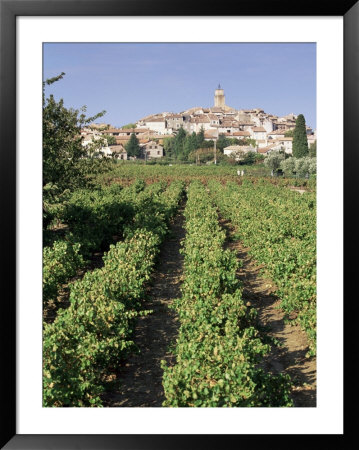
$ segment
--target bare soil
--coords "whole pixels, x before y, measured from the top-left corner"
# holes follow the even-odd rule
[[[161,407],[165,398],[162,383],[163,371],[160,366],[161,360],[165,360],[168,364],[174,364],[174,358],[169,349],[174,344],[178,333],[179,324],[175,312],[168,307],[176,298],[180,297],[180,286],[182,279],[183,256],[180,254],[181,242],[185,235],[185,231],[183,227],[184,219],[182,211],[173,220],[170,229],[170,234],[163,244],[159,256],[159,262],[148,290],[149,299],[146,303],[146,309],[152,309],[153,313],[138,319],[134,334],[134,340],[140,352],[129,357],[120,367],[115,376],[115,384],[119,387],[103,395],[103,405],[109,407]]]
[[[227,221],[221,219],[221,224],[226,231],[228,238],[226,247],[236,251],[238,259],[242,262],[242,266],[239,270],[238,275],[243,284],[243,296],[245,301],[250,303],[258,312],[258,325],[266,330],[266,335],[279,341],[280,346],[272,345],[271,352],[265,357],[264,366],[269,372],[276,374],[281,373],[288,373],[293,381],[292,397],[295,407],[316,407],[316,357],[306,357],[309,348],[306,336],[299,326],[285,323],[284,314],[280,307],[280,301],[276,294],[276,287],[272,281],[263,275],[262,267],[252,260],[248,254],[249,249],[244,247],[242,243],[232,237],[236,229]]]

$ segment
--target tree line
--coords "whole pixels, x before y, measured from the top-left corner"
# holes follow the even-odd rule
[[[182,126],[173,137],[163,137],[163,144],[164,154],[167,158],[182,161],[191,161],[195,159],[197,154],[197,151],[200,150],[202,154],[208,153],[209,155],[213,155],[213,151],[215,144],[213,140],[206,140],[204,134],[203,126],[198,134],[194,132],[190,133],[186,132]],[[222,134],[221,133],[216,143],[216,149],[223,154],[223,149],[228,146],[233,145],[238,145],[242,146],[249,145],[255,146],[255,141],[252,139],[243,139],[229,138]],[[138,138],[132,133],[129,140],[125,146],[128,156],[139,157],[141,156],[141,151]]]

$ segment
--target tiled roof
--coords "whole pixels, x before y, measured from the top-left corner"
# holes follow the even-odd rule
[[[115,129],[110,129],[103,132],[106,133],[140,133],[147,132],[150,130],[147,128],[135,128],[121,129],[117,129],[113,128]]]
[[[146,120],[146,123],[161,122],[165,122],[166,119],[164,118],[152,118],[154,119]]]
[[[248,131],[236,131],[238,132],[234,132],[233,135],[234,136],[250,136],[250,132]]]
[[[205,137],[206,135],[210,136],[214,136],[214,135],[216,136],[218,132],[218,130],[216,129],[210,129],[205,131]]]
[[[194,122],[197,123],[208,123],[210,122],[209,118],[205,115],[203,116],[194,118]]]
[[[263,127],[252,127],[252,130],[255,132],[266,132],[265,128]]]
[[[224,150],[242,150],[243,148],[243,146],[237,145],[230,145],[232,146],[225,147]]]
[[[269,150],[276,146],[278,144],[271,144],[266,147],[258,148],[258,153],[267,153],[268,151]]]
[[[181,118],[182,120],[183,116],[179,114],[170,114],[166,116],[167,121],[168,119],[171,120],[169,119]]]
[[[122,145],[112,145],[114,146],[109,146],[110,150],[114,153],[127,153],[125,149]]]

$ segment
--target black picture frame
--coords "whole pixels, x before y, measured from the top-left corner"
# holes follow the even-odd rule
[[[1,359],[2,371],[1,407],[3,411],[1,438],[0,444],[6,449],[137,449],[169,449],[228,448],[257,444],[268,446],[268,442],[276,441],[275,448],[281,448],[292,442],[312,448],[318,445],[318,439],[329,438],[337,448],[345,448],[354,425],[354,415],[346,417],[344,435],[170,435],[166,434],[156,435],[17,435],[16,430],[16,17],[23,16],[227,16],[342,16],[344,20],[344,219],[344,231],[347,238],[344,242],[344,252],[346,267],[344,273],[345,295],[351,292],[350,285],[355,279],[356,264],[348,264],[354,260],[357,240],[357,230],[355,184],[359,166],[359,152],[355,151],[359,137],[359,2],[352,0],[330,3],[322,0],[315,2],[304,0],[300,2],[270,1],[227,1],[224,10],[219,3],[180,1],[180,8],[174,8],[172,3],[158,0],[0,0],[0,94],[0,163],[1,173],[0,182],[2,221],[1,253],[6,261],[2,269]],[[355,319],[354,302],[345,305],[345,314],[347,335],[346,342],[350,342]],[[350,373],[354,358],[348,356],[348,346],[345,350],[346,364],[346,374]]]

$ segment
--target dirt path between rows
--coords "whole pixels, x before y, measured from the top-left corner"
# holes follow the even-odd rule
[[[133,355],[125,361],[119,369],[116,380],[119,384],[119,388],[115,391],[107,394],[103,397],[104,406],[113,407],[160,407],[165,399],[162,384],[163,371],[160,366],[161,360],[166,360],[168,364],[174,364],[174,358],[169,351],[169,347],[174,343],[178,333],[179,322],[174,311],[168,308],[175,298],[179,298],[183,261],[183,256],[179,253],[181,241],[185,236],[183,211],[181,210],[171,224],[170,233],[162,246],[159,257],[159,262],[153,277],[153,281],[148,292],[149,299],[146,303],[146,309],[152,309],[154,313],[138,319],[135,330],[135,341],[141,352]]]
[[[275,294],[276,289],[272,281],[264,277],[261,272],[261,268],[248,256],[248,249],[244,247],[242,243],[232,237],[236,229],[227,221],[221,219],[221,224],[226,231],[228,240],[225,246],[237,252],[237,257],[243,264],[238,273],[239,278],[243,283],[243,298],[257,309],[259,325],[267,330],[266,334],[280,342],[280,347],[272,346],[271,353],[265,357],[264,366],[270,373],[289,373],[293,383],[292,396],[295,407],[316,407],[316,358],[307,358],[308,344],[306,336],[298,325],[284,324],[284,313],[279,309],[280,301]]]

